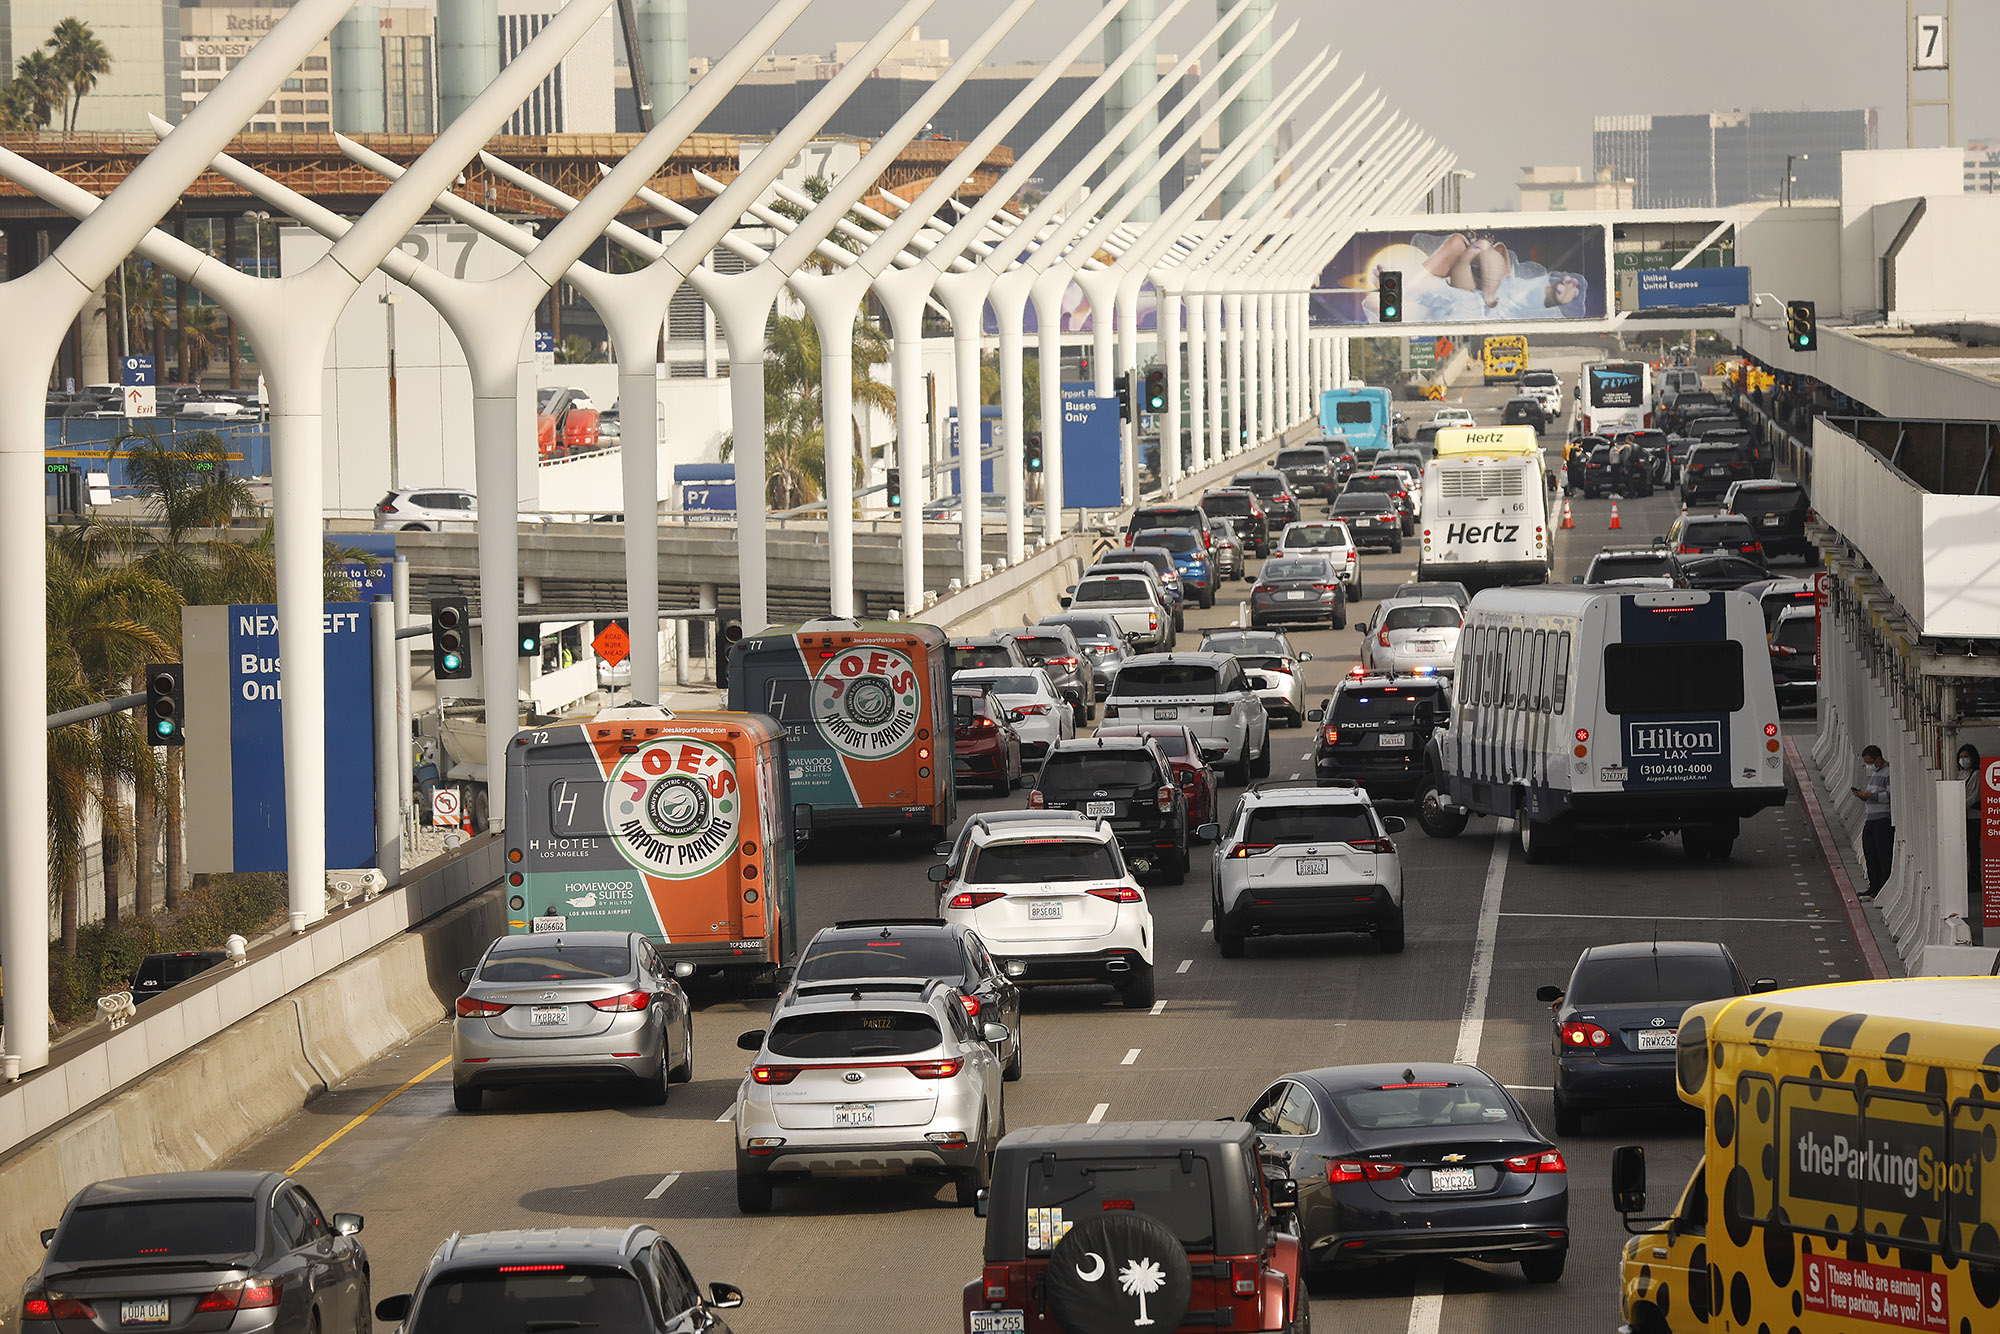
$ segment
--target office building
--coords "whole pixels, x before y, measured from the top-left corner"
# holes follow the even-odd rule
[[[287,11],[288,6],[190,6],[180,10],[177,119],[216,87],[217,83]],[[381,41],[386,129],[397,133],[430,133],[435,131],[434,13],[428,8],[381,8],[376,11]],[[325,133],[364,126],[335,124],[331,41],[323,38],[246,127],[252,133]]]
[[[181,65],[181,0],[0,0],[0,80],[10,79],[21,58],[49,41],[58,20],[74,17],[83,19],[111,57],[111,69],[82,100],[77,113],[76,130],[151,132],[151,114],[178,122],[181,103],[178,93]],[[60,115],[49,128],[62,129]]]
[[[1840,153],[1878,147],[1877,113],[1873,108],[1835,111],[1740,111],[1685,115],[1609,115],[1594,118],[1594,168],[1633,182],[1633,204],[1640,208],[1703,208],[1782,199],[1833,199],[1840,194]]]
[[[2000,193],[2000,145],[1982,141],[1971,141],[1965,147],[1965,190],[1969,193]]]
[[[1584,168],[1573,166],[1526,166],[1517,185],[1521,212],[1610,211],[1633,208],[1634,181],[1615,177],[1610,166],[1598,168],[1593,177],[1588,177]]]
[[[503,126],[500,134],[535,136],[568,133],[608,133],[615,130],[613,16],[608,8],[562,61]],[[498,17],[501,66],[511,62],[548,23],[561,6],[550,0],[500,0]]]

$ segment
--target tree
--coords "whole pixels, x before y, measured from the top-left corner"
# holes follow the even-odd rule
[[[825,486],[820,333],[811,318],[778,315],[768,323],[765,382],[766,468],[767,502],[775,509],[789,509],[821,499]],[[894,390],[873,376],[872,368],[889,360],[889,342],[878,327],[858,317],[853,332],[852,398],[856,410],[878,409],[895,418]],[[858,415],[849,420],[855,438],[854,473],[857,479],[864,473]],[[733,435],[725,440],[721,456],[727,462],[733,455]]]
[[[831,191],[831,182],[825,177],[814,175],[803,181],[801,188],[815,206],[824,201]],[[868,242],[837,226],[827,238],[831,243],[852,253],[859,254]],[[795,222],[802,221],[813,208],[780,198],[772,206],[772,211]],[[873,232],[876,228],[851,209],[843,219],[845,223],[864,232]],[[816,254],[806,265],[820,272],[828,272],[835,266],[834,262]]]
[[[193,304],[188,306],[178,329],[178,336],[181,376],[186,382],[197,383],[226,343],[227,331],[224,318],[217,306],[206,304]]]
[[[1023,360],[1022,384],[1024,432],[1033,433],[1041,429],[1040,361],[1039,357]],[[981,356],[981,403],[987,405],[999,405],[1001,401],[1001,378],[997,352]]]
[[[55,62],[46,50],[37,49],[19,58],[13,83],[21,85],[31,128],[46,128],[54,117],[58,108],[67,105],[68,89]]]
[[[602,362],[605,358],[589,341],[580,335],[568,334],[556,347],[554,356],[557,364],[593,364]]]
[[[64,108],[63,127],[65,132],[74,132],[82,98],[94,88],[99,76],[108,72],[112,66],[109,52],[87,24],[73,16],[59,20],[47,44],[53,70],[65,87],[68,100]]]
[[[1159,1263],[1151,1258],[1128,1261],[1119,1272],[1120,1287],[1127,1295],[1136,1295],[1139,1299],[1139,1316],[1133,1323],[1137,1326],[1147,1326],[1154,1323],[1147,1315],[1146,1299],[1164,1286],[1165,1274]]]

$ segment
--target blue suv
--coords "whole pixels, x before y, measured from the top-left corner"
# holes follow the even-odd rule
[[[1218,582],[1213,554],[1200,532],[1192,529],[1151,530],[1144,535],[1144,545],[1165,549],[1171,556],[1176,570],[1180,576],[1186,598],[1197,601],[1201,608],[1211,608],[1215,601]]]

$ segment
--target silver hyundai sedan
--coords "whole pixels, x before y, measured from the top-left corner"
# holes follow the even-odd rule
[[[491,945],[478,965],[461,973],[468,988],[457,1001],[453,1038],[454,1103],[462,1113],[479,1110],[485,1090],[519,1084],[605,1080],[636,1084],[645,1102],[665,1103],[669,1084],[692,1080],[692,1021],[689,1000],[651,944],[638,932],[582,931],[501,937]]]

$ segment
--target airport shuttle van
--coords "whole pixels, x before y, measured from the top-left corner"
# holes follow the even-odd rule
[[[1549,516],[1550,480],[1538,436],[1532,426],[1445,428],[1436,434],[1433,458],[1424,467],[1421,487],[1423,524],[1419,541],[1418,580],[1455,580],[1472,589],[1501,585],[1530,585],[1548,582],[1552,549]]]
[[[1763,620],[1756,599],[1740,592],[1554,587],[1482,590],[1468,607],[1457,650],[1455,713],[1430,739],[1418,819],[1432,837],[1455,837],[1473,813],[1514,818],[1526,861],[1560,860],[1579,837],[1678,834],[1691,861],[1728,857],[1742,819],[1785,801],[1777,699],[1765,661]]]
[[[1651,365],[1645,361],[1590,361],[1583,365],[1580,378],[1581,408],[1576,430],[1579,435],[1609,435],[1651,428],[1653,424],[1653,386]]]
[[[1353,382],[1348,387],[1323,391],[1320,402],[1320,425],[1326,435],[1343,437],[1349,442],[1358,469],[1366,469],[1376,454],[1390,446],[1393,414],[1390,393],[1386,388]]]
[[[1703,1002],[1684,1013],[1677,1034],[1677,1093],[1705,1115],[1704,1155],[1669,1213],[1646,1218],[1644,1150],[1631,1145],[1613,1150],[1613,1201],[1632,1235],[1621,1258],[1620,1334],[1653,1334],[1687,1328],[1825,1334],[1902,1330],[1960,1334],[2000,1328],[2000,1172],[1993,1143],[2000,1114],[2000,979],[1921,977],[1811,986]]]

